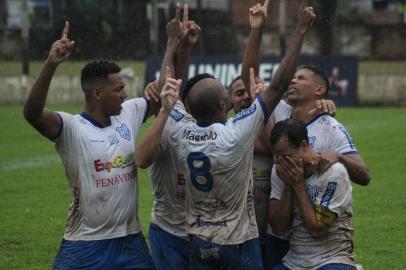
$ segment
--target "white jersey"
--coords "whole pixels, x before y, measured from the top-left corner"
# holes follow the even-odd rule
[[[193,121],[193,117],[186,113],[182,103],[178,100],[165,125],[161,140],[158,154],[149,170],[153,188],[154,200],[151,222],[157,225],[162,229],[176,236],[186,238],[187,236],[185,225],[185,208],[186,184],[184,175],[177,163],[177,154],[174,148],[169,142],[170,135],[174,132],[174,128],[178,122],[182,121],[182,123]]]
[[[187,192],[186,197],[186,228],[188,233],[199,237],[216,244],[225,244],[230,245],[239,244],[258,237],[258,232],[255,217],[252,194],[252,165],[254,141],[268,117],[262,97],[258,97],[254,102],[251,107],[229,119],[226,124],[216,123],[209,126],[200,126],[196,123],[189,123],[178,125],[175,132],[170,139],[176,148],[180,161],[185,171]]]
[[[259,237],[262,243],[265,243],[265,238],[267,229],[268,221],[268,213],[269,199],[271,187],[271,172],[273,161],[269,156],[262,155],[258,155],[254,154],[253,161],[253,190],[254,206],[259,235]]]
[[[342,154],[353,154],[358,152],[349,134],[343,125],[339,123],[336,119],[327,114],[320,114],[306,124],[310,146],[318,153],[323,153],[331,151],[336,151]],[[291,117],[292,107],[282,100],[277,106],[271,116],[273,123],[285,120]]]
[[[315,174],[305,180],[306,190],[313,205],[323,215],[328,210],[336,214],[336,219],[331,225],[327,235],[321,238],[313,238],[310,234],[299,214],[299,208],[295,199],[293,202],[293,217],[289,233],[290,249],[283,259],[284,265],[291,269],[317,269],[324,265],[332,263],[338,263],[354,265],[354,261],[352,232],[353,232],[351,220],[352,216],[352,186],[347,172],[344,166],[340,163],[336,163],[327,170],[327,172],[321,175]],[[280,200],[284,187],[282,180],[277,176],[275,168],[272,172],[272,187],[271,198]]]
[[[339,123],[336,119],[326,114],[320,114],[306,124],[306,126],[308,133],[309,146],[317,153],[323,153],[332,151],[336,151],[342,154],[354,154],[358,153],[356,148],[349,134],[343,125]],[[291,118],[292,107],[282,100],[277,106],[271,116],[273,123],[275,123]],[[272,235],[272,230],[270,225],[268,225],[267,233]]]
[[[85,113],[74,115],[63,112],[57,112],[63,122],[61,132],[56,141],[55,147],[61,158],[72,190],[72,200],[69,210],[67,226],[63,237],[67,240],[98,240],[115,238],[137,233],[141,230],[138,218],[138,193],[137,172],[133,160],[136,137],[147,111],[147,101],[142,98],[136,98],[122,103],[123,108],[120,115],[110,117],[111,123],[108,127],[102,127],[91,117]]]

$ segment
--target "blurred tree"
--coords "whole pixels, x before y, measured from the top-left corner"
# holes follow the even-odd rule
[[[326,56],[334,54],[334,32],[335,18],[338,2],[338,0],[312,0],[313,4],[315,8],[317,16],[315,23],[315,30],[318,36],[320,47],[320,54]]]
[[[149,51],[149,41],[148,32],[149,30],[146,17],[146,4],[147,0],[114,0],[110,1],[96,0],[49,0],[51,3],[53,19],[48,30],[49,35],[44,35],[43,30],[38,27],[32,29],[32,40],[35,44],[32,48],[34,57],[42,57],[49,49],[50,45],[55,39],[59,38],[65,20],[70,21],[70,37],[76,42],[75,49],[75,53],[71,56],[78,59],[101,58],[120,59],[137,58],[144,57]]]

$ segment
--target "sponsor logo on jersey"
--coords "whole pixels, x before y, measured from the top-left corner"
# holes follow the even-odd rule
[[[227,227],[227,223],[233,220],[231,219],[227,220],[227,219],[219,221],[206,221],[201,219],[201,216],[198,216],[195,222],[191,224],[192,228],[194,226],[200,227],[213,226],[223,227]]]
[[[131,137],[131,133],[129,129],[126,124],[123,123],[120,127],[116,127],[116,131],[118,132],[121,137],[129,141],[130,141]]]
[[[112,161],[107,161],[105,162],[100,159],[94,160],[94,166],[96,171],[99,172],[105,170],[109,171],[110,172],[112,168],[124,168],[133,163],[133,161],[132,154],[131,154],[127,156],[126,157],[121,155],[116,156]]]
[[[238,121],[248,117],[254,113],[256,112],[257,107],[255,103],[253,105],[244,111],[243,111],[239,113],[233,117],[233,123],[237,122]]]
[[[320,190],[320,187],[316,185],[307,185],[307,190],[310,200],[314,203],[317,199],[318,194]]]
[[[212,210],[225,209],[227,206],[225,202],[224,201],[216,200],[215,199],[213,200],[200,201],[194,202],[194,207],[199,209],[202,210]]]
[[[328,182],[328,184],[325,193],[324,193],[320,203],[321,206],[328,207],[333,196],[335,192],[337,186],[337,182]]]
[[[216,139],[218,136],[216,132],[212,130],[203,134],[197,134],[192,131],[193,130],[186,129],[185,131],[184,129],[182,136],[181,134],[181,139],[185,139],[191,141],[198,142],[202,142],[216,140]]]
[[[135,171],[131,171],[123,174],[112,176],[114,177],[102,178],[96,179],[96,187],[99,188],[107,187],[121,184],[127,182],[128,182],[134,179],[136,174]]]
[[[310,147],[313,148],[314,148],[315,143],[316,139],[316,136],[312,136],[308,137]]]
[[[185,115],[177,110],[176,109],[172,109],[171,114],[170,112],[170,117],[176,121],[180,121]]]
[[[109,145],[114,145],[119,143],[119,140],[115,134],[110,135],[108,137]]]
[[[106,141],[103,140],[91,139],[90,142],[95,143],[103,143]]]

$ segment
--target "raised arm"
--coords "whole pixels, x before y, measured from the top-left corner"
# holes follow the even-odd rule
[[[50,84],[55,71],[59,64],[69,57],[74,47],[74,41],[70,41],[68,37],[69,29],[69,23],[65,22],[64,28],[62,32],[61,39],[54,42],[47,59],[42,69],[31,90],[28,98],[24,107],[24,116],[27,121],[44,136],[50,139],[55,139],[59,132],[62,124],[56,113],[50,111],[45,108],[46,101]]]
[[[175,65],[175,79],[182,78],[184,71],[189,59],[193,47],[196,43],[199,37],[201,29],[196,23],[195,21],[190,21],[188,14],[188,5],[184,4],[183,12],[182,29],[182,41],[179,48],[176,56]]]
[[[255,76],[258,77],[259,69],[260,55],[260,46],[262,38],[263,29],[265,25],[266,20],[270,3],[270,0],[266,0],[262,6],[259,3],[250,8],[249,13],[251,31],[249,37],[247,45],[245,51],[242,64],[241,76],[244,83],[246,89],[251,89],[249,88],[250,78],[250,68],[254,69]],[[248,93],[253,99],[252,93]]]
[[[161,90],[166,81],[166,70],[169,66],[171,78],[175,77],[174,76],[174,68],[175,56],[181,41],[182,35],[182,24],[180,20],[180,6],[177,2],[175,18],[168,23],[166,27],[167,35],[168,39],[165,53],[161,67],[159,83]]]
[[[301,0],[298,15],[298,21],[289,47],[286,53],[272,79],[270,86],[263,92],[262,96],[269,113],[271,113],[279,102],[283,94],[287,88],[295,71],[298,61],[304,37],[311,26],[316,16],[312,7],[306,7],[306,0]]]
[[[167,67],[165,76],[167,79],[162,91],[160,95],[162,105],[158,114],[155,120],[145,133],[138,146],[135,156],[135,165],[142,168],[146,168],[151,165],[159,149],[160,144],[162,135],[166,122],[171,111],[178,98],[179,93],[181,85],[181,79],[176,80],[171,77],[171,72],[169,67]]]

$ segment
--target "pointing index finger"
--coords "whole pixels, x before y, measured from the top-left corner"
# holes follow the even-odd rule
[[[307,0],[301,0],[300,5],[300,9],[303,10],[304,10],[307,5]]]
[[[176,7],[176,11],[175,18],[176,20],[180,20],[180,6],[179,2],[177,2]]]
[[[250,71],[250,88],[253,89],[254,89],[255,83],[256,85],[255,78],[254,70],[251,66]]]
[[[264,8],[267,9],[268,9],[268,8],[270,4],[271,0],[265,0],[264,4],[263,5]]]
[[[188,20],[188,4],[184,4],[183,17],[183,22],[187,22]]]
[[[69,22],[67,21],[65,21],[64,28],[62,32],[61,39],[68,39],[69,26]]]

